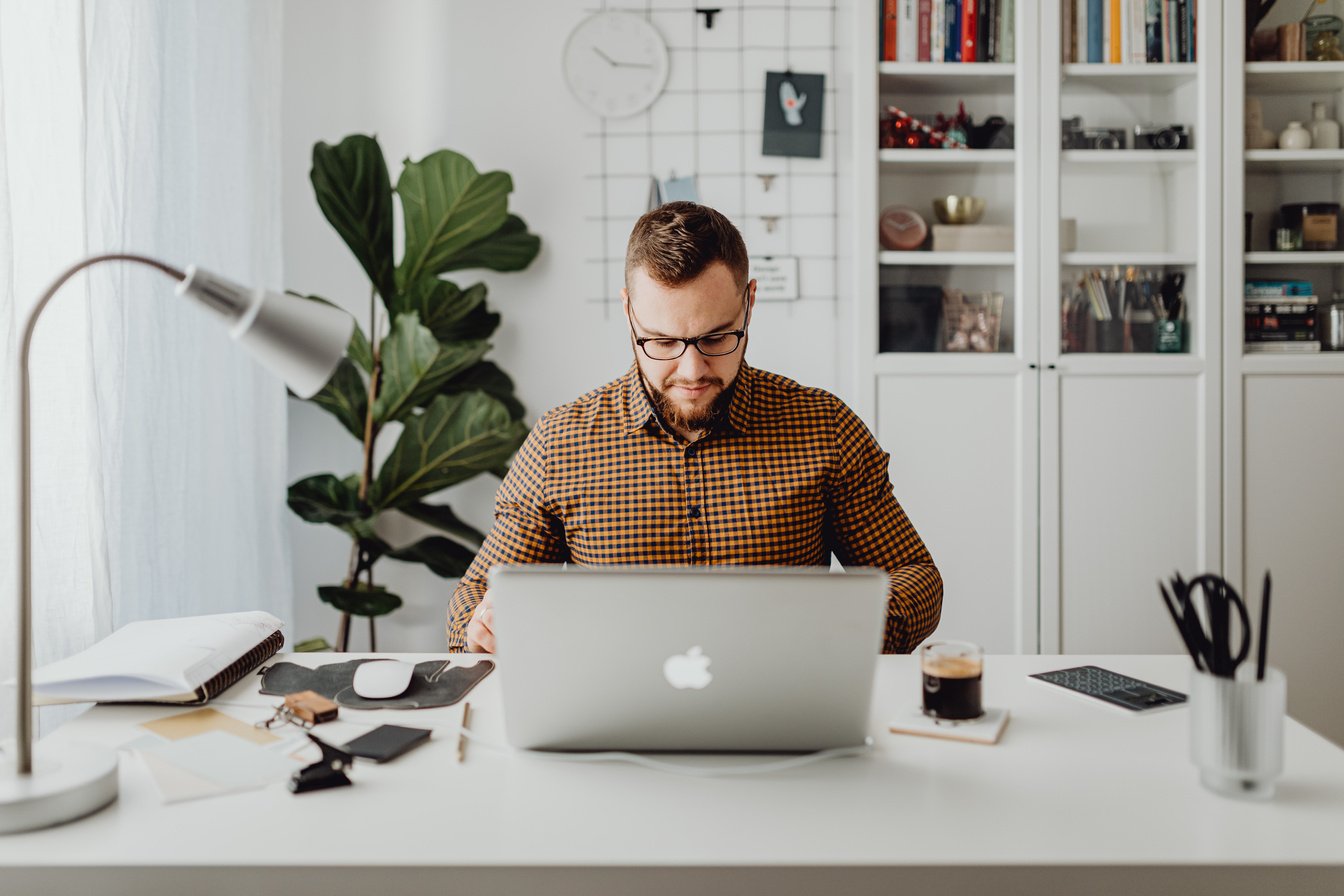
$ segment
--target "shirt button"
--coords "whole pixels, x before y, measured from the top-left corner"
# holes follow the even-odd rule
[[[700,514],[700,508],[697,506],[690,506],[688,509],[688,514],[691,519],[695,519],[699,518]]]
[[[696,455],[696,449],[693,447],[689,447],[685,450],[684,455],[686,460],[692,460]]]

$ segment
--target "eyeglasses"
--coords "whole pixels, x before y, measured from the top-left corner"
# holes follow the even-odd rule
[[[738,348],[746,333],[746,327],[749,323],[749,315],[742,328],[706,334],[696,337],[641,337],[634,333],[633,323],[637,323],[631,305],[630,314],[632,321],[631,331],[635,342],[648,358],[657,361],[667,361],[679,359],[689,347],[693,346],[704,356],[713,357],[731,354]],[[747,293],[744,289],[744,306],[746,303]]]

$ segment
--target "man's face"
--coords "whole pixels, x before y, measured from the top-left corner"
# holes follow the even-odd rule
[[[754,281],[748,285],[745,297],[728,267],[721,262],[709,265],[699,277],[679,287],[669,287],[652,280],[641,267],[631,273],[630,291],[622,289],[622,298],[634,337],[693,337],[745,328],[754,299]],[[661,361],[652,359],[641,349],[633,344],[636,361],[653,401],[666,421],[683,434],[698,432],[708,427],[723,410],[727,400],[726,390],[734,383],[744,359],[746,340],[745,335],[733,352],[709,358],[696,347],[687,347],[678,359]]]

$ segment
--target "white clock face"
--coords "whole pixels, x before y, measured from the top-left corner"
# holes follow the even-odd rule
[[[577,99],[599,115],[618,118],[631,116],[649,107],[664,89],[669,73],[669,54],[661,35],[648,21],[636,14],[623,12],[597,12],[581,22],[569,36],[564,50],[563,65],[567,83]]]

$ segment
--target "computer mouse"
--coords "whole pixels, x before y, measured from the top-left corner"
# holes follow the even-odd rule
[[[356,668],[353,678],[352,687],[356,694],[367,699],[385,699],[399,696],[408,688],[415,670],[414,665],[394,659],[379,659],[366,662]]]

